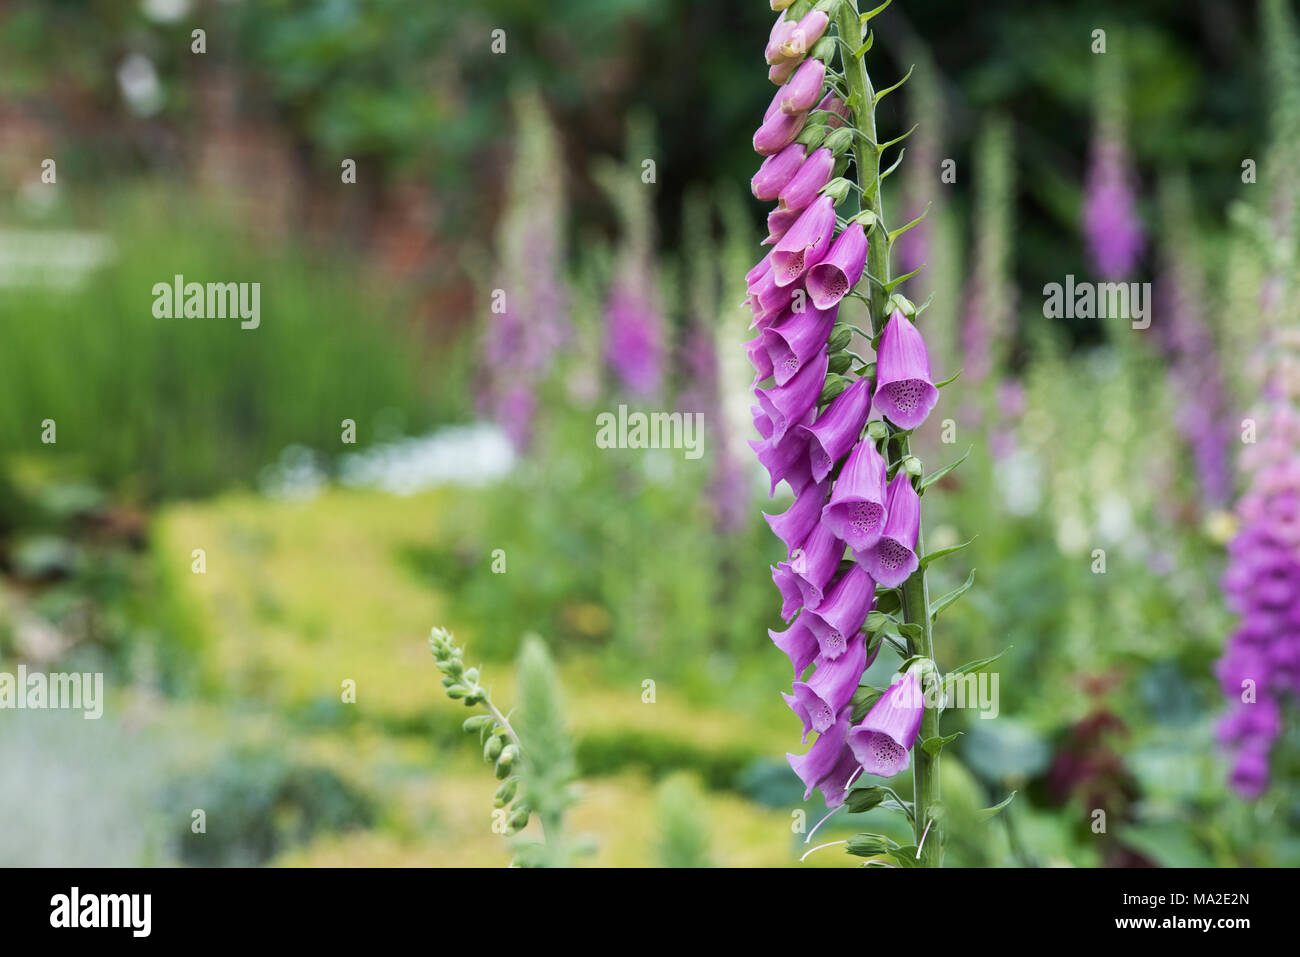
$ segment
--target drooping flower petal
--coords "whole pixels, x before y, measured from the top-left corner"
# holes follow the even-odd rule
[[[813,152],[803,163],[783,187],[779,194],[779,206],[780,210],[799,211],[810,205],[818,196],[821,190],[831,178],[835,163],[835,156],[829,149],[822,147]]]
[[[769,119],[765,120],[755,133],[753,139],[753,147],[756,152],[765,156],[775,154],[790,144],[798,137],[804,126],[808,113],[786,114],[778,110]]]
[[[816,357],[805,363],[795,375],[785,384],[764,389],[757,389],[755,393],[760,405],[768,415],[774,426],[773,439],[779,441],[791,429],[795,428],[809,411],[814,409],[824,385],[829,358],[823,349]]]
[[[827,592],[823,601],[815,611],[806,612],[809,626],[816,637],[821,653],[828,658],[835,658],[843,654],[848,642],[860,629],[874,604],[875,596],[875,581],[856,563],[843,574]]]
[[[821,196],[805,209],[791,228],[776,244],[772,252],[773,274],[777,287],[788,286],[798,280],[812,266],[821,261],[829,247],[835,224],[834,204],[829,196]]]
[[[803,606],[811,610],[819,607],[823,600],[824,589],[837,570],[844,555],[845,544],[819,522],[809,533],[802,544],[792,553],[789,563]]]
[[[804,796],[805,801],[811,796],[813,789],[827,779],[842,764],[842,756],[847,749],[847,736],[851,721],[851,708],[846,707],[837,717],[835,724],[820,736],[805,755],[787,754],[787,760],[806,788]]]
[[[806,436],[792,430],[779,438],[775,438],[775,427],[766,411],[760,409],[765,427],[774,430],[761,441],[749,441],[750,445],[756,452],[760,464],[768,471],[771,482],[770,495],[774,495],[777,485],[782,481],[787,481],[793,491],[804,487],[811,478],[811,471],[808,461]],[[805,414],[805,419],[811,419],[811,410]],[[756,416],[756,424],[760,423]]]
[[[837,314],[836,310],[820,310],[807,308],[800,312],[786,310],[782,318],[764,331],[762,337],[778,385],[784,385],[809,361],[825,348]]]
[[[775,515],[765,513],[764,517],[772,531],[786,546],[788,554],[799,548],[819,521],[830,487],[829,482],[809,483],[796,494],[794,501],[785,512]]]
[[[874,407],[897,426],[909,430],[919,427],[937,402],[938,390],[932,383],[928,353],[922,337],[913,324],[900,311],[894,310],[881,336],[877,357],[877,382]],[[780,282],[783,264],[774,256],[773,263],[776,281]]]
[[[871,545],[854,556],[876,582],[886,587],[896,587],[903,584],[918,567],[919,561],[914,551],[919,531],[920,501],[908,474],[901,469],[889,484],[885,508],[887,513],[879,538]]]
[[[919,681],[914,674],[908,673],[895,682],[872,707],[862,722],[849,731],[847,737],[848,743],[864,772],[882,777],[891,777],[910,766],[909,752],[917,738],[924,710],[924,702]]]
[[[787,57],[804,57],[825,32],[829,23],[829,17],[826,12],[814,9],[800,19],[794,29],[786,35],[780,47],[780,52]]]
[[[809,434],[809,453],[813,474],[819,481],[829,475],[835,465],[857,442],[870,413],[871,395],[869,380],[862,378],[857,380],[831,402],[811,426],[803,426]]]
[[[756,199],[763,201],[772,201],[777,199],[783,189],[798,172],[806,160],[806,149],[802,144],[792,143],[780,151],[767,157],[751,180],[751,190]]]
[[[886,479],[887,465],[871,439],[863,439],[851,452],[837,480],[829,502],[823,511],[821,521],[847,543],[856,554],[861,554],[878,542],[885,524],[887,491]]]
[[[799,678],[818,655],[818,647],[815,637],[801,616],[783,632],[769,630],[768,634],[779,649],[790,658],[795,678]]]
[[[815,669],[806,681],[796,681],[793,686],[793,702],[791,706],[804,722],[804,741],[809,731],[824,732],[833,725],[836,714],[849,702],[858,687],[864,672],[870,666],[866,646],[866,636],[860,633],[850,640],[844,653],[834,660],[818,654],[814,662]],[[872,661],[880,649],[878,644],[871,654]]]
[[[785,113],[807,112],[815,106],[822,94],[825,79],[826,67],[823,61],[814,58],[804,60],[796,70],[787,84],[781,89],[780,108]]]
[[[808,271],[807,292],[817,308],[831,308],[853,289],[860,280],[865,268],[868,244],[863,225],[854,222],[835,239],[826,258]]]

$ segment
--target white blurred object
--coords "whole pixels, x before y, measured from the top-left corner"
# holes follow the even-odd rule
[[[163,93],[156,69],[148,58],[138,53],[131,53],[123,60],[117,71],[118,84],[129,108],[139,116],[150,116],[157,112],[163,104]]]
[[[141,8],[146,17],[156,22],[167,23],[173,23],[190,13],[192,6],[191,0],[142,0]]]
[[[339,480],[345,486],[377,489],[401,495],[410,495],[429,488],[447,484],[481,486],[503,478],[514,466],[515,454],[505,433],[497,426],[485,423],[442,428],[427,436],[383,443],[362,451],[342,456],[339,467]]]
[[[0,229],[0,287],[33,286],[68,289],[77,287],[84,281],[88,273],[108,261],[114,251],[112,241],[102,234],[61,230]],[[52,187],[37,187],[44,190]]]

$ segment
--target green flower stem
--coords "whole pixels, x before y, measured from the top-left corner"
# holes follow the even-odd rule
[[[846,45],[840,45],[843,71],[850,94],[853,123],[861,134],[852,147],[863,209],[871,211],[877,219],[868,245],[869,309],[872,331],[878,337],[888,319],[888,294],[883,285],[890,280],[888,229],[885,225],[881,188],[880,153],[874,110],[876,95],[866,68],[865,56],[853,56],[847,51],[861,47],[860,16],[856,0],[841,0],[835,17],[839,34]],[[943,844],[940,811],[939,753],[927,754],[918,743],[939,736],[939,711],[928,695],[917,746],[913,750],[915,839],[920,850],[919,864],[926,867],[941,867]],[[912,653],[934,664],[933,644],[926,572],[922,567],[902,585],[902,613],[904,622],[920,626],[919,637],[907,640]],[[897,442],[900,460],[910,454],[909,438],[890,426],[891,440]],[[923,533],[919,528],[915,549],[918,555],[924,554]],[[937,675],[937,665],[930,674]]]

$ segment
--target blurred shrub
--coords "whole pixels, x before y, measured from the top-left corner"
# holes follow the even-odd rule
[[[192,866],[253,866],[265,863],[284,850],[311,840],[318,832],[369,827],[378,815],[373,800],[327,768],[295,763],[279,752],[236,748],[228,753],[200,778],[173,785],[164,802],[173,817],[183,821],[174,836],[182,862]],[[192,832],[191,809],[203,809],[206,817],[206,833]]]
[[[403,303],[362,280],[360,270],[343,261],[312,261],[293,252],[271,252],[251,246],[216,217],[165,194],[130,194],[111,201],[106,212],[116,253],[114,261],[71,290],[19,287],[0,288],[0,315],[4,315],[5,343],[0,352],[0,455],[40,454],[111,488],[144,497],[196,495],[234,483],[248,483],[290,443],[340,451],[342,419],[354,419],[361,445],[375,438],[376,425],[400,410],[406,429],[420,430],[462,411],[452,345],[440,344],[439,375],[424,371],[433,360],[418,347],[413,328],[402,325]],[[237,320],[155,318],[152,287],[178,274],[197,282],[261,282],[261,325],[242,330]],[[42,421],[56,421],[57,444],[41,444]]]
[[[659,864],[666,868],[710,868],[709,829],[707,822],[704,797],[695,781],[687,775],[675,775],[663,781],[657,790],[657,820],[656,853]]]

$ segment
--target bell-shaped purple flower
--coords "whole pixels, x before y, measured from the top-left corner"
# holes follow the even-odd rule
[[[752,293],[759,281],[771,271],[771,263],[770,256],[764,256],[746,275],[746,287],[748,293]]]
[[[826,70],[824,61],[813,58],[803,60],[789,81],[781,90],[781,110],[789,114],[807,112],[815,106],[822,94]]]
[[[803,165],[807,154],[804,145],[797,143],[792,143],[780,151],[767,157],[751,180],[751,189],[755,198],[764,201],[772,201],[777,199],[781,192]]]
[[[799,23],[783,16],[778,18],[771,29],[768,42],[765,49],[765,59],[767,63],[773,65],[781,63],[790,58],[790,55],[782,52],[781,47],[793,34]]]
[[[770,496],[775,494],[776,486],[784,479],[793,491],[803,488],[811,478],[811,471],[808,462],[806,437],[797,431],[792,431],[778,439],[773,438],[773,426],[766,412],[762,412],[762,419],[755,419],[761,434],[765,426],[770,432],[762,441],[749,441],[750,445],[755,451],[761,465],[768,471],[771,481]],[[812,414],[811,409],[805,416],[809,420]]]
[[[895,309],[881,335],[877,356],[877,383],[873,406],[899,428],[910,430],[919,427],[937,402],[939,392],[932,382],[928,354],[923,339],[913,324],[899,311]],[[784,268],[774,254],[773,265],[776,281],[780,283]]]
[[[814,408],[820,397],[826,377],[829,358],[824,348],[818,355],[808,362],[785,384],[764,389],[757,389],[755,393],[761,407],[773,423],[773,439],[779,441],[785,436],[786,432],[796,427],[807,413]]]
[[[793,142],[800,134],[807,119],[808,113],[786,114],[778,110],[758,128],[753,137],[753,147],[756,152],[765,156],[775,154]]]
[[[863,721],[848,732],[847,739],[852,752],[865,773],[890,778],[910,766],[909,752],[917,738],[924,710],[924,703],[920,683],[914,674],[908,673],[892,685],[872,707]]]
[[[829,19],[828,13],[814,9],[801,18],[793,29],[786,34],[780,46],[780,52],[787,57],[804,57],[827,30]]]
[[[800,61],[794,58],[788,58],[770,66],[768,75],[769,81],[778,86],[785,84],[799,65]]]
[[[846,706],[836,717],[835,724],[821,735],[805,755],[787,754],[787,758],[792,768],[805,786],[805,801],[811,796],[813,789],[834,776],[844,763],[844,754],[849,751],[847,744],[847,736],[851,723],[851,708]]]
[[[791,661],[795,678],[798,679],[819,654],[819,650],[815,637],[802,616],[781,633],[769,629],[768,634],[777,647],[788,656]]]
[[[851,452],[838,478],[829,502],[823,511],[821,521],[852,548],[855,555],[862,554],[880,540],[886,517],[886,463],[871,439],[863,439]]]
[[[900,469],[889,485],[885,508],[887,514],[879,538],[863,551],[855,551],[856,560],[876,582],[886,587],[898,587],[917,569],[919,562],[914,550],[919,532],[920,508],[919,496],[912,486],[909,475]]]
[[[812,266],[821,261],[829,247],[835,224],[834,204],[829,196],[821,196],[803,211],[793,226],[776,244],[772,252],[773,274],[777,287],[785,287],[797,281]]]
[[[853,223],[836,237],[826,258],[809,270],[806,288],[810,297],[817,308],[831,308],[854,288],[863,275],[868,249],[868,243],[863,226],[859,223]]]
[[[829,149],[822,147],[812,153],[783,188],[779,195],[779,209],[795,211],[803,210],[817,198],[821,190],[831,178],[835,163],[835,156]]]
[[[767,222],[768,236],[762,241],[761,245],[774,245],[784,237],[798,220],[802,210],[788,210],[778,206],[768,213]]]
[[[843,654],[849,641],[861,628],[874,604],[875,596],[875,581],[856,563],[846,571],[827,592],[823,601],[815,611],[805,611],[809,626],[817,639],[821,654],[828,658],[836,658]]]
[[[782,318],[762,333],[762,340],[767,351],[777,385],[785,385],[803,366],[825,348],[837,314],[836,310],[820,310],[808,308],[801,312],[786,310]]]
[[[872,398],[868,379],[860,378],[833,400],[811,426],[804,426],[810,437],[809,448],[810,462],[814,476],[819,482],[831,472],[835,464],[857,443],[870,412]]]
[[[785,512],[775,515],[765,513],[764,517],[774,534],[784,543],[789,554],[799,548],[819,522],[830,487],[829,482],[808,484],[797,493],[793,503]]]
[[[782,597],[782,605],[781,616],[784,621],[790,622],[799,611],[803,602],[799,575],[793,570],[791,562],[781,562],[771,568],[772,577]]]
[[[748,356],[756,371],[756,375],[753,384],[755,385],[773,376],[774,370],[769,352],[761,335],[745,344]]]
[[[767,315],[778,314],[792,303],[795,291],[793,287],[780,287],[776,285],[774,271],[769,270],[756,281],[749,295],[750,308],[756,318]]]
[[[818,655],[814,662],[815,670],[806,681],[795,681],[792,694],[783,695],[787,703],[803,722],[803,738],[805,742],[810,731],[825,732],[834,724],[836,714],[849,703],[858,686],[865,671],[870,665],[866,648],[866,636],[860,633],[851,639],[844,653],[837,658],[831,659]],[[873,661],[880,648],[878,644],[870,657]]]
[[[810,610],[818,608],[823,600],[824,590],[836,572],[844,555],[845,544],[819,523],[811,530],[800,547],[794,550],[788,563],[803,606]]]

